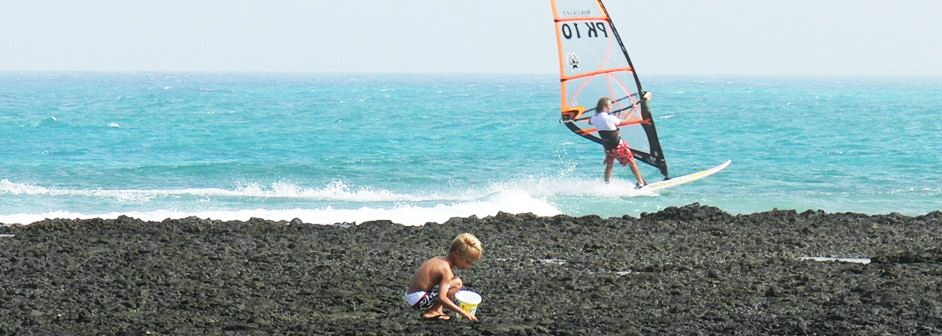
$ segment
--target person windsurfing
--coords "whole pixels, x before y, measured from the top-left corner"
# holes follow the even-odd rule
[[[605,183],[609,183],[611,178],[614,164],[616,158],[624,166],[630,164],[631,169],[637,180],[636,187],[641,188],[647,184],[642,173],[635,162],[634,157],[627,142],[621,138],[618,125],[625,121],[611,114],[614,102],[610,97],[602,97],[597,101],[596,114],[590,119],[589,123],[596,127],[602,142],[605,154],[604,165],[605,163],[604,178]],[[650,93],[645,93],[644,99],[650,99]]]

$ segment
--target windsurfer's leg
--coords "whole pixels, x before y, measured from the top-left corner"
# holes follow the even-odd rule
[[[610,150],[605,150],[605,154],[604,165],[605,163],[604,179],[605,183],[609,183],[611,178],[615,160],[616,156],[615,150],[614,149]]]
[[[642,187],[646,185],[647,184],[642,174],[635,161],[636,160],[632,160],[630,161],[631,169],[636,178],[638,182],[638,187]]]
[[[614,164],[614,162],[605,162],[606,165],[604,173],[604,179],[605,183],[609,183],[611,178]]]

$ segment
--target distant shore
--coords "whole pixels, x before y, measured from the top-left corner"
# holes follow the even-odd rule
[[[151,222],[125,217],[109,220],[46,220],[27,225],[0,225],[0,335],[41,334],[122,334],[133,335],[230,334],[234,335],[313,334],[503,334],[754,335],[941,334],[942,322],[942,211],[917,216],[778,211],[733,216],[716,208],[692,204],[634,217],[499,215],[482,218],[454,218],[442,224],[406,226],[386,221],[330,225],[257,219],[225,222],[194,217]],[[472,232],[484,242],[484,258],[473,269],[457,271],[468,286],[484,295],[476,325],[465,321],[425,322],[403,302],[402,290],[413,270],[426,258],[444,253],[450,239],[462,232]],[[870,263],[804,260],[824,257],[865,260]]]

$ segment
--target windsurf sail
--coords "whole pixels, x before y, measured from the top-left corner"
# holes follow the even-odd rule
[[[597,131],[588,121],[595,113],[595,106],[600,97],[610,97],[615,101],[613,110],[618,117],[625,121],[620,125],[622,138],[628,142],[636,159],[658,168],[665,178],[669,177],[667,164],[657,134],[655,126],[647,100],[642,98],[645,92],[629,56],[626,48],[601,0],[551,0],[556,28],[561,88],[561,122],[574,133],[590,140],[602,143]]]

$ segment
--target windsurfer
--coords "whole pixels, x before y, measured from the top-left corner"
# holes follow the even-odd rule
[[[614,101],[608,97],[601,97],[598,101],[596,108],[596,114],[591,118],[589,122],[596,127],[603,144],[605,154],[604,165],[605,163],[604,178],[605,182],[609,184],[616,157],[622,165],[630,165],[631,169],[637,180],[637,188],[645,186],[646,182],[642,174],[635,161],[627,142],[621,139],[618,125],[623,121],[611,114]],[[644,98],[648,99],[647,94]]]

